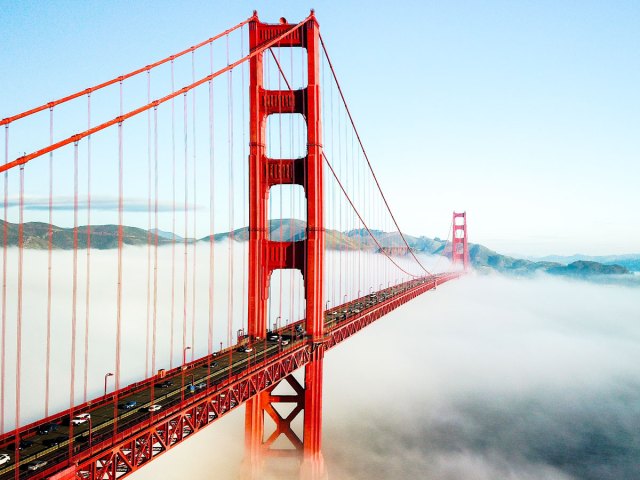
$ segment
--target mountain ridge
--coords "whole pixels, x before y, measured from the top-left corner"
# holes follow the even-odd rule
[[[607,263],[581,259],[566,263],[549,260],[552,256],[537,261],[503,255],[479,244],[469,243],[470,260],[474,268],[480,272],[493,271],[515,275],[529,275],[539,272],[545,272],[554,275],[581,277],[601,275],[627,275],[634,269],[618,263]],[[342,232],[328,228],[325,232],[325,245],[327,249],[364,250],[377,253],[380,249],[366,229],[354,229]],[[128,245],[147,245],[149,241],[155,242],[157,233],[158,245],[171,244],[173,240],[181,242],[186,240],[175,233],[159,230],[147,230],[137,227],[123,226],[123,244]],[[295,219],[270,220],[268,228],[268,238],[277,241],[300,241],[306,237],[306,222]],[[451,243],[436,237],[404,235],[404,237],[412,251],[432,255],[442,255],[450,257]],[[91,225],[90,230],[90,247],[99,250],[117,248],[118,240],[118,225]],[[49,224],[41,222],[25,222],[24,227],[24,248],[39,249],[48,249]],[[404,241],[398,232],[386,232],[378,230],[371,230],[377,241],[387,252],[402,252],[408,254]],[[52,225],[52,249],[73,249],[73,228],[66,228]],[[233,231],[214,234],[212,239],[217,242],[232,238],[238,242],[248,241],[248,227],[243,227]],[[7,221],[8,246],[17,246],[18,234],[18,225]],[[87,247],[87,225],[78,227],[78,247],[82,249]],[[632,253],[622,260],[630,260],[632,267],[636,258]],[[197,241],[210,241],[210,235],[197,239]],[[4,221],[0,220],[0,230],[4,229]],[[186,238],[187,243],[194,243],[193,239]]]

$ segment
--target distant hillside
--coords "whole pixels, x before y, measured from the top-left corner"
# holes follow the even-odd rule
[[[632,255],[624,256],[619,263],[608,263],[585,260],[575,260],[567,264],[546,259],[535,261],[502,255],[479,244],[470,244],[469,250],[471,263],[477,271],[494,271],[517,275],[530,275],[536,272],[545,272],[549,274],[578,277],[591,277],[607,275],[627,275],[630,270],[623,261],[635,266],[636,256]],[[356,229],[344,232],[328,229],[324,232],[326,249],[363,250],[376,252],[380,250],[366,229]],[[306,235],[306,222],[294,219],[270,220],[268,235],[270,239],[277,241],[302,241]],[[451,244],[439,238],[432,239],[423,236],[419,237],[404,235],[409,246],[414,252],[451,257]],[[48,224],[39,222],[26,222],[24,226],[24,248],[39,249],[48,249]],[[91,247],[97,249],[108,249],[117,248],[117,225],[95,225],[90,227],[91,235]],[[373,229],[372,233],[378,242],[387,252],[407,252],[404,242],[398,232],[385,232]],[[149,235],[155,238],[155,232],[135,227],[124,226],[123,231],[123,241],[125,245],[147,245]],[[73,228],[65,228],[52,226],[52,245],[54,249],[73,249]],[[244,227],[230,232],[215,234],[213,238],[216,242],[233,238],[234,241],[243,242],[248,240],[248,228]],[[172,240],[183,241],[182,237],[169,232],[158,230],[158,245],[172,244]],[[16,224],[8,223],[8,246],[17,246],[18,228]],[[87,226],[80,226],[78,230],[78,248],[87,248]],[[211,237],[205,236],[198,241],[209,241]],[[5,223],[0,219],[0,232]],[[601,257],[609,260],[620,257]]]
[[[528,275],[538,272],[545,272],[549,274],[579,277],[606,275],[623,275],[631,272],[624,266],[614,264],[606,265],[598,262],[576,261],[565,265],[559,262],[547,261],[534,261],[502,255],[479,244],[472,244],[469,249],[470,257],[473,266],[479,270],[489,269],[505,273],[520,275]]]
[[[118,225],[92,225],[90,229],[90,237],[91,247],[95,249],[108,249],[117,248],[118,240]],[[23,236],[25,248],[38,249],[48,249],[48,242],[49,224],[38,222],[26,222],[24,225]],[[52,247],[56,249],[63,249],[67,250],[73,248],[73,228],[65,228],[52,225]],[[128,245],[147,245],[149,232],[141,228],[123,226],[123,244]],[[18,225],[7,221],[8,233],[8,246],[18,246]],[[78,231],[78,248],[87,248],[87,226],[79,226]],[[159,238],[158,244],[170,243],[169,239]],[[0,220],[0,232],[4,227],[4,221]]]
[[[531,260],[538,261],[550,261],[560,263],[566,265],[578,261],[587,261],[596,262],[608,265],[618,265],[623,266],[632,271],[640,272],[640,253],[634,254],[615,255],[601,256],[592,256],[577,254],[569,256],[550,256],[539,258],[531,258]]]

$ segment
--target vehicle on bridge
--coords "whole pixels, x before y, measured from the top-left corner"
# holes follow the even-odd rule
[[[29,462],[26,466],[27,470],[32,471],[36,471],[42,468],[48,464],[48,462],[44,460],[34,460],[36,461]]]
[[[88,413],[80,413],[82,414],[75,415],[71,421],[72,426],[73,425],[79,425],[83,424],[87,422],[91,419],[91,415]]]
[[[49,423],[47,424],[42,425],[37,429],[36,433],[39,435],[46,435],[52,432],[54,432],[58,430],[58,424],[54,423]]]
[[[137,406],[137,401],[131,400],[120,405],[119,408],[126,410],[128,410],[132,409]]]

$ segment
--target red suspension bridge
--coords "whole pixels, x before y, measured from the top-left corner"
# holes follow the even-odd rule
[[[258,479],[268,457],[290,457],[300,461],[302,478],[319,479],[327,476],[321,452],[323,359],[326,352],[374,321],[417,296],[461,275],[469,263],[465,213],[453,213],[449,240],[433,243],[443,262],[426,268],[428,259],[413,248],[396,221],[364,147],[313,13],[299,23],[263,24],[255,15],[214,37],[140,69],[2,120],[4,135],[2,246],[2,313],[0,409],[0,479],[113,479],[125,477],[242,404],[246,404],[244,476]],[[301,432],[294,427],[296,417],[302,417]],[[304,367],[303,382],[293,375]]]

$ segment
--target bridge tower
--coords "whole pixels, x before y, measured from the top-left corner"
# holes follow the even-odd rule
[[[254,52],[261,46],[284,34],[275,47],[307,48],[308,86],[297,90],[264,90],[263,52],[255,54],[250,61],[249,240],[248,329],[247,334],[252,339],[265,337],[267,330],[267,302],[272,271],[279,269],[299,269],[303,277],[306,301],[306,333],[312,360],[306,365],[303,386],[291,375],[280,382],[286,382],[294,389],[295,395],[273,395],[275,386],[247,402],[245,422],[245,448],[244,477],[252,479],[262,478],[260,473],[266,456],[295,456],[301,459],[301,478],[316,480],[326,477],[321,444],[323,363],[323,266],[324,244],[323,211],[323,177],[319,51],[319,26],[312,11],[306,22],[296,29],[282,17],[279,24],[260,23],[256,11],[249,25],[250,52]],[[293,242],[274,241],[269,238],[268,209],[269,190],[274,185],[300,185],[305,190],[307,209],[306,239]],[[266,154],[266,123],[268,115],[302,114],[307,124],[307,153],[303,158],[289,159],[268,158]],[[294,411],[286,418],[282,418],[272,405],[277,402],[295,403]],[[302,440],[292,429],[291,421],[302,411],[304,415]],[[265,440],[265,412],[276,422],[276,432]],[[294,448],[274,450],[273,442],[283,434]]]
[[[466,212],[458,213],[453,211],[452,250],[452,263],[455,264],[462,263],[465,271],[469,268],[470,265],[467,238],[467,229]]]

